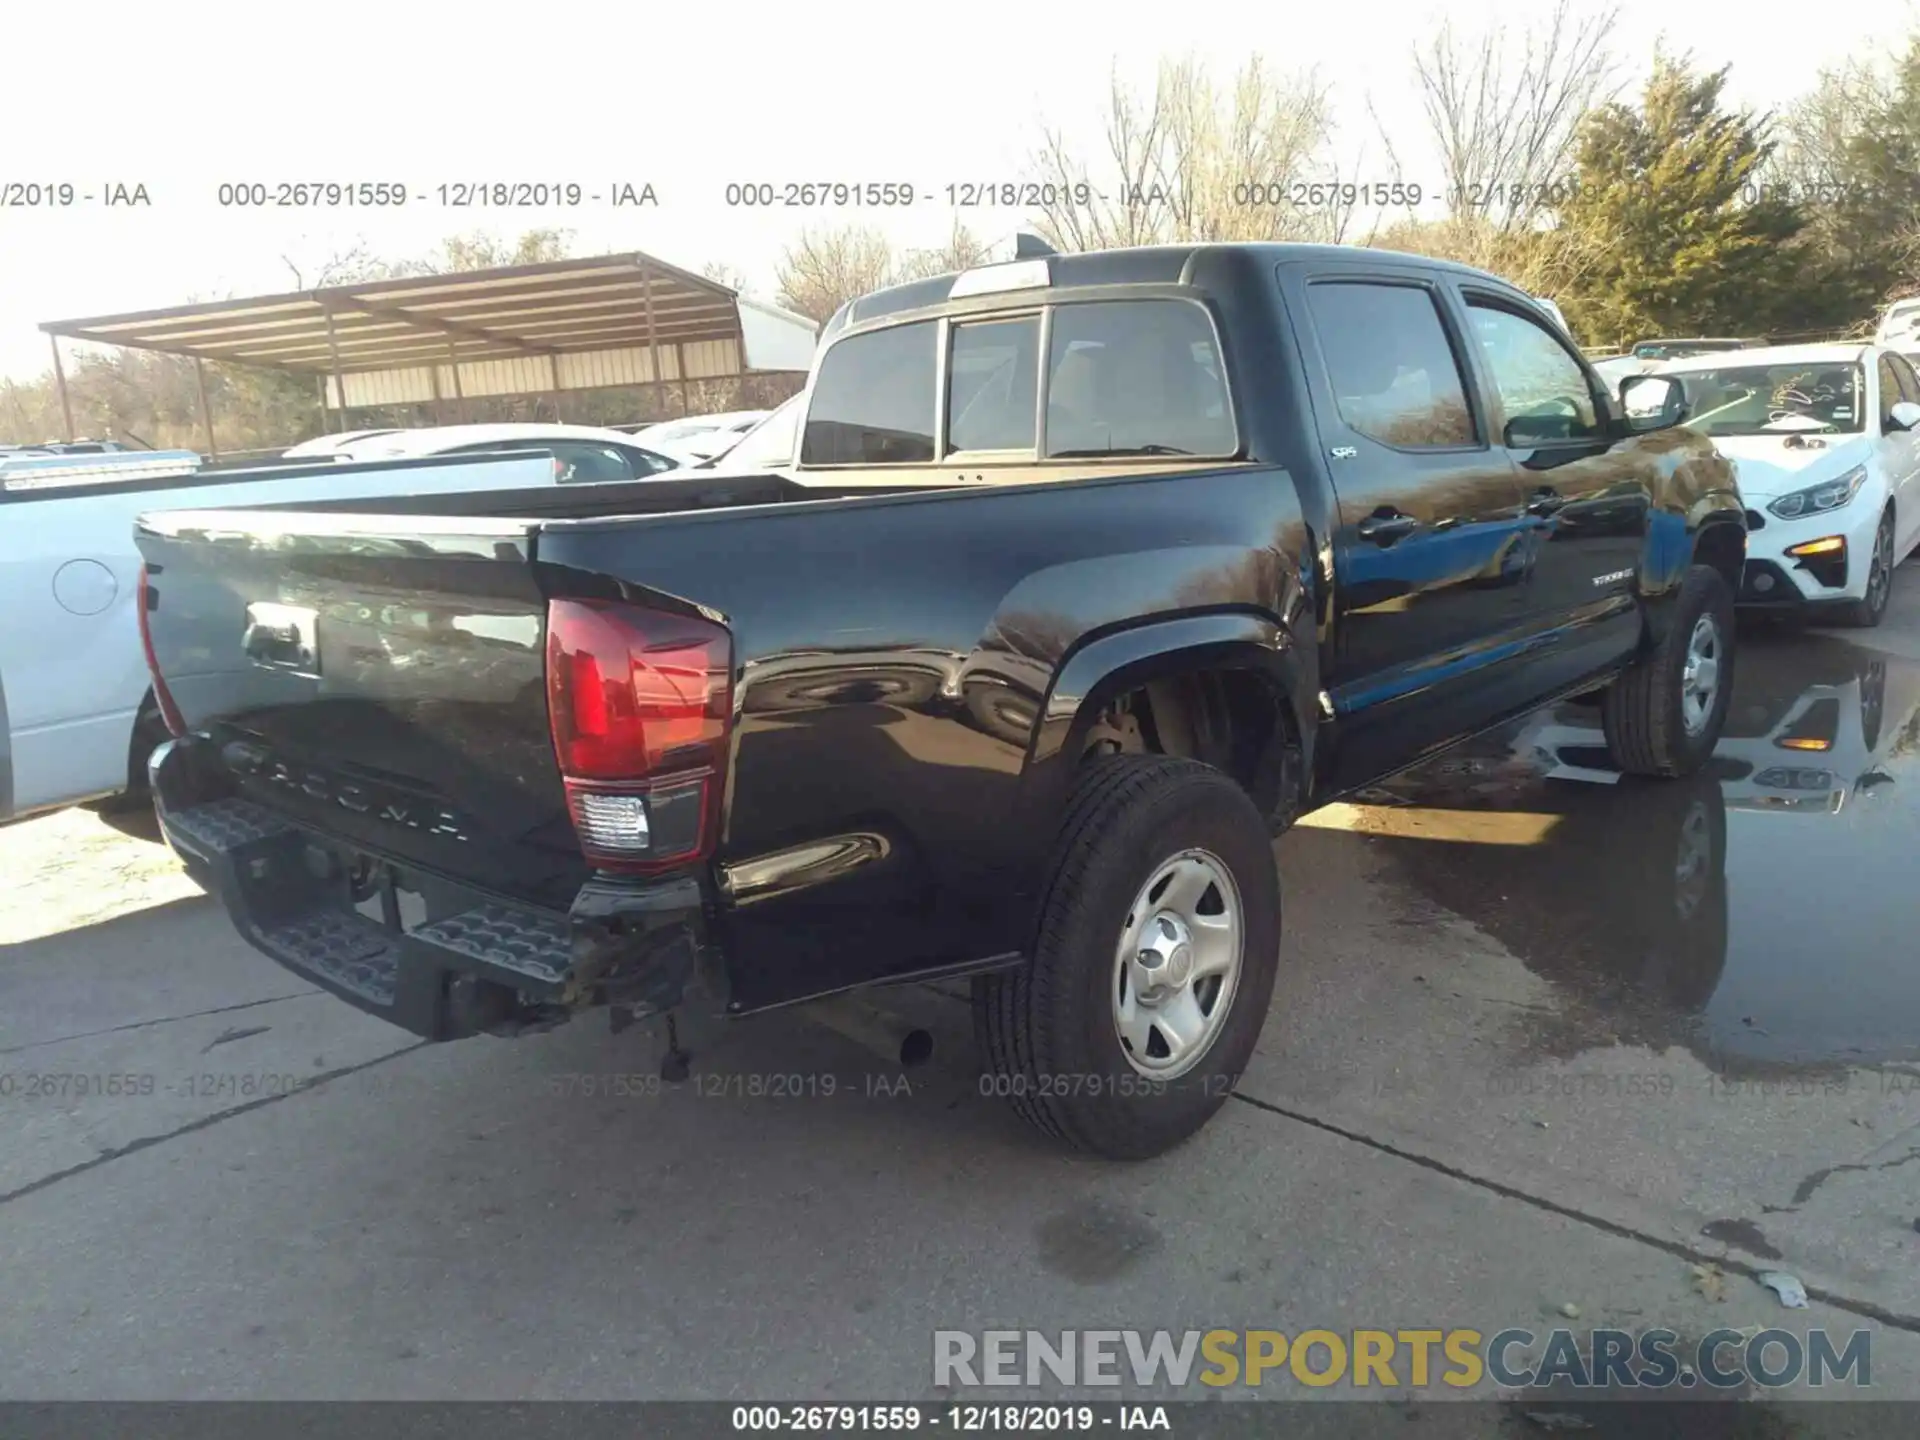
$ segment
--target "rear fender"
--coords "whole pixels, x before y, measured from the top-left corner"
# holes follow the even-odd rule
[[[1288,762],[1286,746],[1299,745],[1294,775],[1310,777],[1316,723],[1317,666],[1311,647],[1302,647],[1270,617],[1242,612],[1215,612],[1150,621],[1089,639],[1074,649],[1059,666],[1044,701],[1023,774],[1020,832],[1036,840],[1050,840],[1071,789],[1073,774],[1098,716],[1117,698],[1155,682],[1214,671],[1246,671],[1259,679],[1285,723],[1275,728],[1255,773],[1276,775]],[[1283,796],[1277,809],[1290,809],[1295,801]]]

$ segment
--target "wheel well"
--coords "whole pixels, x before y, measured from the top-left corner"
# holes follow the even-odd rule
[[[1736,595],[1740,589],[1746,551],[1745,533],[1733,524],[1715,524],[1704,529],[1697,538],[1694,551],[1694,563],[1709,565],[1717,571]]]
[[[1100,710],[1088,732],[1082,758],[1115,753],[1165,754],[1194,759],[1228,774],[1246,790],[1259,809],[1282,825],[1291,819],[1299,803],[1301,748],[1283,696],[1268,680],[1252,670],[1216,669],[1179,673],[1120,694]]]

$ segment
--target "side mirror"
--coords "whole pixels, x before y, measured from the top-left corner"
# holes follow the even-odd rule
[[[1901,401],[1892,406],[1889,415],[1893,428],[1903,431],[1912,431],[1920,427],[1920,403]]]
[[[1639,374],[1625,377],[1620,383],[1619,394],[1626,426],[1632,433],[1644,433],[1674,427],[1684,422],[1689,412],[1685,391],[1677,377],[1661,374]]]

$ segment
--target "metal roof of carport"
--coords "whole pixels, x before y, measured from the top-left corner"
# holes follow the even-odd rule
[[[491,269],[328,286],[299,292],[41,324],[50,335],[219,361],[323,374],[351,374],[431,364],[456,357],[460,362],[742,338],[739,298],[732,289],[643,254],[630,253]]]

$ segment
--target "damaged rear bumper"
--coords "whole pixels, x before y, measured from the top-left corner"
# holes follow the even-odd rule
[[[232,791],[189,736],[160,746],[149,765],[155,805],[165,837],[194,880],[220,899],[243,937],[287,969],[358,1007],[427,1039],[448,1040],[478,1033],[513,1034],[552,1027],[581,1009],[605,1004],[631,1016],[671,1009],[722,974],[709,944],[702,884],[692,874],[630,882],[598,878],[582,888],[568,913],[531,908],[350,849]],[[403,891],[432,898],[423,923],[408,925],[401,920],[398,896]],[[376,902],[383,912],[377,919],[363,911]]]

